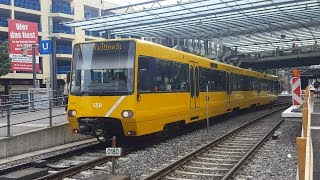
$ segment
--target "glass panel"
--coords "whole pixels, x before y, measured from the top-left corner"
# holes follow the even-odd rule
[[[194,89],[195,91],[194,86],[194,78],[193,67],[192,64],[189,68],[189,72],[190,82],[190,90],[191,96],[193,99],[194,95]]]
[[[133,92],[134,72],[135,42],[131,41],[122,41],[116,42],[104,42],[90,43],[76,44],[74,48],[72,81],[71,86],[71,94],[76,95],[125,95]]]
[[[196,93],[196,97],[200,96],[199,95],[200,90],[199,89],[199,68],[197,65],[195,68],[195,81],[196,85],[195,89]]]
[[[167,92],[172,91],[172,85],[171,68],[172,62],[160,60],[158,58],[156,61],[156,74],[155,79],[157,87],[159,92]]]
[[[188,65],[186,64],[177,63],[173,63],[171,67],[172,77],[172,90],[174,91],[185,92],[189,91],[188,73]]]
[[[153,88],[152,76],[151,61],[154,58],[146,57],[141,57],[140,55],[138,63],[138,92],[151,92],[156,91],[157,93],[157,89],[155,88]]]

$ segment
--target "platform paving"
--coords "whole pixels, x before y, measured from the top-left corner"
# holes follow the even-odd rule
[[[313,111],[311,115],[311,132],[313,151],[313,160],[314,164],[313,165],[314,169],[313,174],[313,179],[320,179],[317,177],[320,177],[320,98],[313,98],[312,100],[314,104],[313,105]]]
[[[302,106],[298,107],[293,105],[291,106],[284,111],[282,113],[282,117],[286,119],[296,118],[300,118],[301,123],[302,122],[301,117],[302,119]]]
[[[11,135],[21,134],[22,133],[38,129],[49,126],[49,110],[47,109],[43,110],[34,112],[29,112],[25,110],[17,110],[13,111],[11,116],[10,117],[10,123],[13,124],[17,123],[21,123],[23,124],[14,125],[10,127]],[[64,107],[60,107],[56,108],[52,108],[52,115],[57,117],[52,117],[52,125],[55,125],[68,122],[66,116],[65,112]],[[8,136],[7,135],[7,127],[1,127],[7,125],[7,117],[5,112],[4,112],[2,117],[0,113],[0,138]],[[29,121],[37,119],[42,119],[40,118],[44,118],[44,119],[26,123],[22,123],[22,122]]]

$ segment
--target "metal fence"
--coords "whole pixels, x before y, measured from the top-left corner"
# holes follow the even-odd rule
[[[0,126],[0,128],[7,128],[7,136],[11,136],[11,126],[13,126],[32,122],[48,119],[48,125],[50,128],[53,124],[52,120],[54,116],[55,117],[65,115],[65,113],[62,113],[53,115],[53,109],[58,108],[66,107],[66,100],[67,96],[64,96],[61,92],[44,89],[42,92],[42,90],[35,92],[17,94],[3,95],[0,96],[1,104],[0,102],[1,118],[8,120],[5,125]],[[42,112],[47,110],[47,116],[38,118],[36,117],[27,120],[21,121],[15,123],[11,123],[12,116],[28,114],[29,113]],[[45,92],[48,96],[43,96]],[[42,96],[37,96],[42,93]]]

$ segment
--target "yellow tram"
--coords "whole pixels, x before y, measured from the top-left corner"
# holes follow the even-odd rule
[[[278,78],[275,76],[244,69],[215,61],[146,41],[134,39],[117,39],[113,40],[98,41],[79,43],[74,46],[68,108],[67,116],[72,130],[75,133],[107,137],[111,135],[132,136],[141,136],[161,131],[167,127],[192,123],[206,118],[206,87],[208,87],[209,105],[209,116],[216,116],[237,110],[276,102],[278,91]]]

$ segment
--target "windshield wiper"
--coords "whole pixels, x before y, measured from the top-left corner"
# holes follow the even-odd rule
[[[114,91],[100,90],[100,91],[93,93],[99,95],[104,95],[109,96],[107,95],[111,96],[110,95],[112,96],[119,95],[126,95],[132,92],[126,91]]]
[[[87,87],[86,85],[84,90],[80,92],[80,96],[85,95],[83,94],[87,93],[87,90],[92,87],[94,87],[93,84],[89,84]]]

